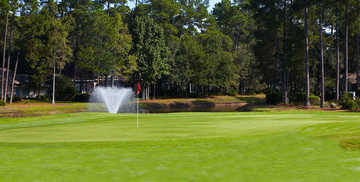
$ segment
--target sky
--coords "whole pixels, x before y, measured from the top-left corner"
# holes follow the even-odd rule
[[[216,3],[220,2],[222,0],[209,0],[209,7],[208,11],[210,12],[212,10]]]
[[[220,2],[222,0],[209,0],[209,6],[208,11],[210,12],[212,10],[216,3]],[[130,8],[133,8],[135,4],[133,3],[135,2],[129,2],[128,0]]]

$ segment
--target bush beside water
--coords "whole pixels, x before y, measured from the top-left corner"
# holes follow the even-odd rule
[[[278,90],[274,90],[276,91],[269,91],[265,93],[266,95],[266,103],[268,104],[275,105],[281,103],[282,95],[281,97],[281,92]]]
[[[82,93],[78,93],[74,96],[73,101],[74,102],[89,102],[91,95],[86,93],[80,94]]]
[[[280,91],[278,90],[274,90],[276,91],[267,91],[266,94],[266,103],[269,104],[273,105],[280,104],[282,99],[282,96]],[[291,103],[296,104],[304,104],[306,99],[306,95],[305,92],[297,92],[292,95],[289,96]],[[311,94],[309,98],[311,105],[320,105],[320,97],[315,95]]]
[[[356,110],[359,109],[359,100],[354,100],[351,94],[344,93],[342,97],[339,104],[341,105],[342,109],[352,110]]]
[[[69,101],[73,100],[75,95],[76,95],[76,91],[73,83],[71,79],[64,76],[58,76],[56,79],[56,94],[55,92],[56,100],[59,101]]]
[[[320,97],[315,95],[310,95],[309,99],[312,106],[313,105],[320,105]]]

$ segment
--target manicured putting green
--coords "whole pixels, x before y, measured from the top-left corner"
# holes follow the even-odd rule
[[[360,181],[360,151],[343,149],[338,141],[342,138],[360,134],[360,114],[340,112],[296,111],[285,112],[205,113],[140,114],[140,128],[136,128],[136,114],[126,114],[86,113],[61,114],[39,117],[13,118],[0,118],[0,181],[12,182],[25,181],[43,182],[116,181],[247,181],[255,182],[302,181]]]

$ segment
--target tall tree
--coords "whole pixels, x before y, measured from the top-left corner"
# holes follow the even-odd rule
[[[287,60],[287,30],[288,12],[287,7],[288,9],[287,2],[288,4],[287,0],[284,0],[283,3],[283,46],[282,59],[281,66],[282,70],[281,83],[282,100],[283,104],[289,104],[288,91],[288,74],[287,63],[288,65],[286,58]]]
[[[360,54],[359,50],[360,38],[360,13],[359,11],[355,11],[357,12],[353,15],[355,19],[353,23],[354,25],[353,30],[355,39],[354,43],[355,43],[354,49],[355,55],[356,73],[357,77],[357,89],[359,89],[360,87]],[[360,8],[360,1],[356,1],[356,4],[354,5],[355,9],[356,9]]]
[[[113,76],[116,74],[125,76],[124,72],[130,73],[134,68],[134,58],[132,54],[128,54],[131,48],[131,36],[128,32],[128,28],[123,22],[120,14],[115,12],[112,16],[108,16],[104,11],[87,12],[82,10],[79,14],[79,16],[75,21],[75,28],[72,36],[75,40],[74,50],[74,54],[76,61],[75,63],[78,69],[85,71],[83,73],[93,72],[90,76],[103,77],[107,75]],[[84,74],[83,77],[88,74]],[[79,30],[78,28],[83,28]]]
[[[4,79],[5,67],[6,57],[6,53],[7,37],[8,27],[9,17],[8,4],[5,4],[5,2],[1,4],[6,12],[6,21],[4,30],[3,45],[3,54],[2,65],[2,69],[1,86],[1,98],[3,101],[4,97]]]
[[[197,70],[196,69],[196,74],[200,74],[199,82],[200,86],[204,86],[209,91],[218,91],[218,93],[230,93],[230,91],[237,88],[237,75],[235,70],[236,66],[234,64],[233,57],[231,51],[233,46],[232,43],[231,38],[216,30],[209,30],[199,35],[199,40],[202,44],[205,55],[202,64],[203,66]]]
[[[9,79],[10,66],[11,60],[12,47],[13,31],[14,31],[13,28],[10,28],[10,32],[9,45],[9,50],[7,63],[6,74],[5,86],[4,93],[4,101],[7,102],[8,89]]]
[[[343,75],[344,83],[344,92],[347,93],[348,91],[348,63],[349,49],[348,45],[349,29],[349,0],[345,0],[345,21],[344,28],[345,26],[344,35],[344,71]]]
[[[323,108],[325,107],[325,83],[324,62],[324,57],[323,40],[323,8],[320,6],[322,6],[320,3],[319,12],[319,24],[320,46],[320,70],[321,68],[320,75],[321,79],[320,84],[321,84],[321,88],[320,95],[321,93],[320,102],[320,107]]]
[[[339,101],[340,97],[340,36],[339,19],[340,19],[339,15],[338,11],[339,12],[338,8],[336,8],[336,101]]]
[[[306,74],[305,72],[306,82],[305,89],[306,95],[305,102],[305,106],[310,106],[310,98],[309,100],[310,94],[310,82],[309,65],[309,45],[308,28],[308,7],[305,7],[304,12],[304,21],[305,39],[305,66]]]
[[[133,47],[131,52],[137,57],[137,61],[138,69],[135,75],[135,79],[140,80],[144,83],[145,87],[145,92],[144,98],[149,99],[150,85],[153,84],[164,75],[169,75],[169,66],[168,59],[169,51],[165,43],[165,39],[164,35],[163,30],[158,24],[156,24],[152,18],[143,16],[141,17],[135,17],[131,26],[131,31],[133,39]]]
[[[51,29],[49,33],[49,38],[47,46],[50,53],[48,59],[52,59],[53,74],[52,95],[52,104],[55,104],[56,74],[56,68],[62,69],[64,64],[64,63],[68,61],[70,56],[71,56],[71,49],[68,44],[67,35],[68,33],[65,26],[62,23],[62,22],[56,19],[53,19],[51,23],[53,27]]]
[[[18,0],[12,0],[10,1],[9,2],[9,9],[11,13],[11,15],[9,19],[10,29],[9,45],[8,58],[6,72],[6,76],[4,92],[4,101],[7,102],[7,96],[9,84],[9,76],[11,59],[13,48],[12,50],[13,44],[13,34],[15,30],[16,27],[15,22],[17,11],[19,7],[19,3]]]
[[[57,16],[57,7],[54,1],[48,1],[47,3],[38,14],[32,14],[28,19],[24,28],[24,32],[25,50],[26,54],[25,58],[35,73],[32,76],[32,78],[36,84],[39,90],[40,89],[48,76],[52,75],[53,85],[52,90],[54,94],[55,90],[55,79],[54,75],[57,68],[62,68],[64,64],[68,61],[71,56],[71,50],[68,44],[68,32],[67,25],[62,22]],[[55,95],[53,94],[52,103],[55,103]]]
[[[217,25],[217,29],[223,33],[231,38],[233,43],[233,47],[231,52],[234,58],[234,62],[237,66],[237,73],[239,77],[240,91],[244,93],[249,90],[257,86],[254,84],[249,84],[246,82],[256,83],[256,77],[251,77],[249,73],[253,69],[254,59],[252,47],[255,43],[254,34],[256,27],[252,14],[248,7],[248,1],[236,1],[233,3],[229,0],[223,0],[216,4],[212,12],[216,19]]]
[[[13,78],[12,76],[11,88],[10,99],[9,103],[12,104],[13,102],[14,91],[15,81],[17,73],[18,67],[19,57],[19,53],[18,51],[16,58],[15,66],[14,71]]]

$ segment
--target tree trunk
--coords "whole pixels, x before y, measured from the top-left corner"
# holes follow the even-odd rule
[[[151,86],[149,86],[151,85],[147,86],[147,91],[146,100],[149,100],[150,98],[150,90]]]
[[[105,87],[109,86],[108,85],[108,75],[105,75],[104,84]]]
[[[357,82],[356,86],[357,84],[357,88],[359,88],[360,79],[359,74],[360,76],[360,64],[359,49],[359,33],[356,33],[355,38],[355,51],[356,67]]]
[[[147,86],[143,85],[142,95],[142,99],[145,100],[147,99],[145,97],[146,93],[146,87]]]
[[[324,61],[323,44],[323,39],[322,41],[323,34],[323,30],[322,26],[323,16],[322,8],[321,7],[320,14],[320,18],[319,22],[320,26],[320,47],[321,65],[321,92],[320,90],[321,98],[320,107],[323,108],[325,107],[325,94],[324,75]]]
[[[287,30],[287,19],[286,0],[284,0],[284,8],[283,25],[283,50],[282,67],[282,100],[283,104],[289,104],[288,94],[288,90],[287,85],[288,87],[288,81],[287,76],[288,76],[287,72],[286,55],[286,48]]]
[[[153,84],[153,99],[157,98],[156,97],[156,84]]]
[[[107,3],[107,11],[109,17],[110,15],[110,0],[108,0]]]
[[[305,57],[305,61],[306,79],[306,87],[305,85],[306,91],[306,97],[305,106],[307,106],[307,107],[311,105],[310,100],[310,84],[309,67],[309,47],[308,30],[308,8],[305,8],[304,16],[305,20],[305,26],[304,24],[305,34],[305,40],[306,46]]]
[[[13,76],[11,90],[10,99],[10,103],[11,105],[13,101],[14,89],[14,85],[16,78],[18,64],[19,58],[19,51],[17,54],[15,66],[14,70],[14,74]]]
[[[348,37],[349,29],[348,25],[349,23],[348,12],[349,6],[349,2],[348,0],[346,1],[345,16],[345,30],[344,47],[344,66],[344,92],[347,93],[348,91]]]
[[[356,67],[356,77],[357,75],[356,86],[357,90],[355,91],[359,90],[360,82],[360,65],[359,44],[359,30],[357,30],[357,32],[355,34],[355,51]],[[359,7],[360,3],[360,1],[357,1],[357,7]]]
[[[336,17],[337,15],[336,22],[336,75],[336,101],[339,101],[340,97],[340,52],[339,35],[339,17],[338,10],[336,10]]]
[[[11,27],[10,29],[10,33],[9,48],[8,58],[6,72],[5,90],[4,93],[4,101],[7,102],[7,94],[8,90],[9,78],[9,73],[11,58],[12,44],[12,40],[13,32]]]
[[[114,81],[114,77],[115,76],[111,75],[111,87],[114,87],[115,86]]]
[[[4,97],[4,73],[6,58],[6,44],[7,38],[8,22],[8,18],[9,14],[7,11],[6,16],[6,21],[4,34],[3,49],[3,56],[2,69],[1,86],[1,98],[3,101]]]
[[[279,43],[279,38],[276,34],[275,36],[275,40],[276,54],[276,68],[279,68],[279,66],[281,70],[282,68],[281,52],[280,50]],[[278,75],[281,79],[282,81],[282,73],[281,73]],[[275,87],[279,86],[278,82],[275,82]],[[244,90],[244,93],[246,93],[246,90]]]
[[[55,86],[56,82],[56,63],[54,58],[53,65],[53,78],[52,93],[52,104],[55,104],[55,90],[56,86],[55,88],[56,84]]]

